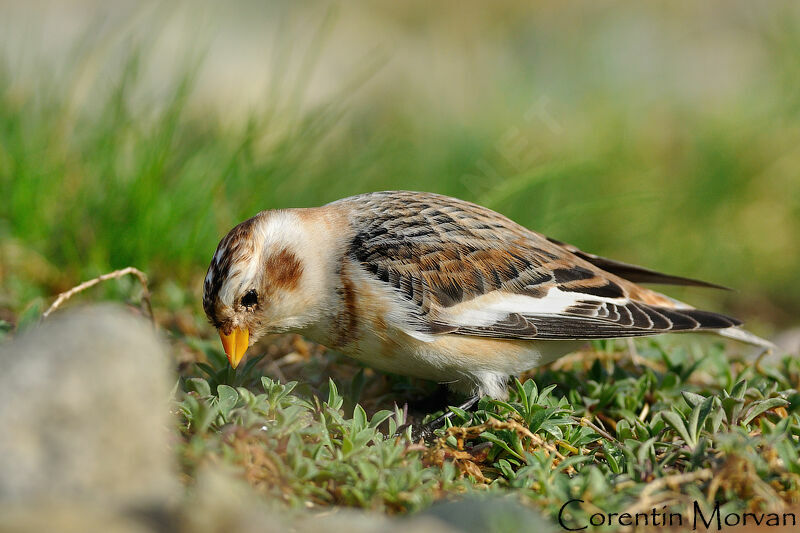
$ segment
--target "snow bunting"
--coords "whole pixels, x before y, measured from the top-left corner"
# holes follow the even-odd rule
[[[485,207],[439,194],[399,191],[360,194],[316,208],[267,210],[233,228],[219,243],[205,278],[203,303],[206,314],[219,333],[231,366],[237,367],[249,346],[266,333],[295,332],[380,370],[438,381],[466,394],[505,397],[507,377],[547,363],[574,350],[588,339],[636,337],[681,331],[709,331],[756,345],[769,346],[767,342],[739,328],[739,320],[712,312],[699,310],[636,284],[649,283],[718,287],[709,283],[661,273],[594,255],[530,230]]]

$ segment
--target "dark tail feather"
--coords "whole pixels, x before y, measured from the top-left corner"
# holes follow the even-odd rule
[[[598,267],[622,278],[637,283],[647,283],[688,286],[693,286],[726,290],[732,290],[726,287],[699,280],[665,274],[638,266],[625,263],[586,253],[579,250],[572,252],[576,255]]]
[[[730,339],[770,350],[778,350],[777,346],[771,342],[755,335],[739,327],[742,323],[737,319],[724,315],[716,313],[694,309],[670,309],[658,308],[659,312],[664,314],[678,326],[675,330],[705,330]],[[685,317],[698,323],[695,328],[686,328],[681,324],[676,315]]]
[[[659,307],[650,308],[656,310],[661,314],[667,317],[672,323],[672,331],[689,330],[715,330],[736,327],[742,324],[740,320],[721,314],[713,312],[694,309],[685,309],[681,308],[675,309]]]

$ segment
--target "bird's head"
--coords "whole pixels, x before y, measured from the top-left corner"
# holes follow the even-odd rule
[[[233,228],[220,242],[210,264],[204,283],[203,306],[209,320],[218,330],[230,364],[236,369],[248,348],[264,334],[299,330],[314,321],[318,312],[325,276],[322,259],[315,249],[314,236],[307,228],[308,220],[297,210],[264,211]]]

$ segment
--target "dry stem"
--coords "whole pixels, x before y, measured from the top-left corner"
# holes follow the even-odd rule
[[[659,491],[666,488],[675,489],[681,485],[698,481],[705,481],[713,478],[713,473],[711,469],[707,468],[701,470],[685,473],[669,475],[655,480],[646,485],[637,501],[626,509],[625,512],[632,514],[646,510],[658,505],[663,505],[663,500],[670,498],[674,498],[674,494],[655,494]]]
[[[82,283],[64,292],[60,293],[51,306],[43,313],[42,318],[45,319],[53,312],[59,308],[62,304],[76,294],[86,290],[102,282],[113,279],[118,279],[126,275],[134,275],[139,281],[143,288],[142,301],[151,320],[155,324],[151,303],[150,295],[147,283],[147,276],[141,271],[133,267],[128,267],[108,273],[107,273]]]

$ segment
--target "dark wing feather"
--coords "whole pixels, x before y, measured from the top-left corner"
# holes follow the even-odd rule
[[[742,324],[738,320],[724,315],[692,309],[675,309],[661,308],[633,302],[627,305],[638,310],[634,315],[639,317],[637,324],[621,319],[625,314],[605,318],[587,317],[580,314],[565,313],[551,316],[547,315],[524,315],[517,313],[512,313],[502,320],[485,326],[463,326],[446,328],[447,324],[435,323],[434,327],[450,333],[497,338],[518,339],[581,340],[646,336],[669,332],[711,329],[722,329]]]
[[[531,231],[484,207],[439,195],[396,191],[367,194],[339,201],[348,204],[356,231],[349,250],[350,257],[378,280],[389,285],[416,309],[412,328],[427,335],[445,333],[515,339],[587,339],[651,335],[671,331],[727,328],[740,324],[737,320],[721,315],[685,307],[673,308],[674,301],[642,288],[611,271],[616,270],[638,279],[692,282],[597,257]],[[479,297],[491,294],[502,297],[530,297],[531,312],[517,309],[498,313],[489,323],[471,324],[458,319],[456,311]]]
[[[372,193],[341,200],[355,205],[351,211],[357,232],[352,241],[349,256],[377,279],[392,286],[406,299],[416,304],[425,314],[434,308],[447,308],[491,292],[500,290],[518,294],[541,296],[544,285],[554,281],[554,273],[546,265],[556,262],[567,254],[544,240],[537,246],[530,231],[486,208],[444,196],[400,191]],[[579,276],[586,286],[591,285],[587,278],[596,278],[596,268]],[[570,272],[571,265],[564,263],[564,272]],[[595,284],[603,285],[606,281],[597,279]]]
[[[627,263],[610,259],[582,251],[576,247],[548,237],[547,240],[563,248],[573,254],[605,271],[616,275],[631,282],[687,286],[692,286],[725,290],[731,290],[730,288],[700,280],[667,274]]]

